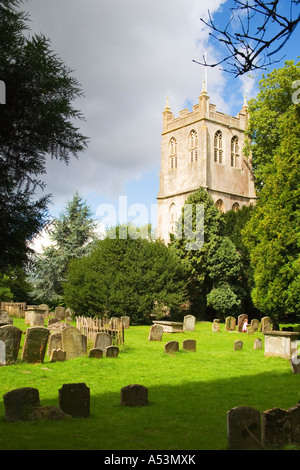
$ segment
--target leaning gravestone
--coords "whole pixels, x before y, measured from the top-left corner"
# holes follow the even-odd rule
[[[166,343],[164,347],[165,351],[165,353],[169,354],[175,352],[179,351],[179,342],[177,341],[170,341]]]
[[[5,343],[5,360],[6,364],[11,364],[17,360],[22,336],[22,330],[12,325],[6,325],[1,327],[0,328],[0,340]]]
[[[111,357],[113,358],[118,357],[119,351],[119,347],[111,345],[112,346],[107,346],[105,350],[105,356],[107,357]]]
[[[30,387],[26,387],[12,390],[3,395],[3,399],[5,408],[5,417],[6,421],[10,422],[14,422],[20,420],[26,420],[31,419],[31,414],[34,408],[40,406],[39,390]]]
[[[160,325],[155,324],[150,327],[150,330],[148,340],[151,341],[160,341],[162,340],[163,332],[163,327]]]
[[[227,427],[228,449],[235,450],[254,450],[262,448],[260,441],[261,439],[261,415],[259,411],[253,408],[241,406],[231,409],[227,414]]]
[[[48,339],[49,334],[49,330],[44,327],[38,327],[29,327],[26,331],[25,339],[21,356],[21,360],[31,363],[39,363],[44,361],[44,356],[45,356]]]
[[[182,345],[183,349],[183,350],[190,351],[196,351],[196,340],[191,339],[187,339],[185,340],[184,340]]]
[[[261,319],[261,331],[264,332],[270,330],[272,330],[271,318],[267,316],[266,316]]]
[[[50,362],[61,362],[65,361],[66,357],[66,351],[65,351],[61,349],[52,349],[50,357]]]
[[[102,358],[103,356],[103,350],[102,350],[98,348],[93,348],[89,350],[89,354],[88,357],[93,358]]]
[[[13,323],[13,319],[11,318],[6,310],[0,310],[0,327],[6,325],[12,324]]]
[[[55,314],[54,316],[60,320],[64,320],[66,315],[66,308],[61,306],[57,306],[55,309]]]
[[[183,326],[183,331],[194,331],[195,327],[196,320],[195,316],[191,315],[187,315],[184,317]]]
[[[61,347],[66,353],[66,360],[78,357],[82,354],[83,350],[82,345],[82,336],[80,331],[76,328],[72,326],[67,327],[62,329],[61,334]]]
[[[258,331],[259,327],[259,320],[257,319],[252,319],[250,324],[250,328],[252,328],[254,332]]]
[[[291,443],[291,418],[289,410],[278,408],[275,408],[262,412],[262,441],[265,447],[270,448],[282,448]]]
[[[248,315],[246,314],[242,314],[238,316],[238,332],[242,332],[242,328],[245,321],[246,319],[248,323]]]
[[[85,383],[73,383],[71,384],[64,384],[60,390],[59,388],[59,406],[65,413],[74,417],[90,417],[90,390]]]
[[[228,316],[225,320],[225,331],[234,331],[236,327],[236,321],[235,317],[231,316]]]
[[[97,349],[101,349],[104,352],[108,346],[110,346],[112,343],[112,337],[110,334],[103,332],[97,332],[95,336],[94,345],[93,347]]]
[[[144,406],[148,404],[148,389],[144,386],[136,384],[132,384],[124,387],[121,390],[121,400],[120,398],[121,405],[126,406]]]
[[[62,337],[61,333],[51,333],[49,337],[49,343],[47,353],[49,355],[51,355],[52,350],[55,349],[62,349]]]
[[[238,340],[234,342],[234,350],[241,350],[243,347],[243,341]]]
[[[254,340],[253,349],[255,350],[262,349],[262,340],[258,338]]]

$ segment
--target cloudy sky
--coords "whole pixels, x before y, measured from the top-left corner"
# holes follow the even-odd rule
[[[206,49],[208,62],[221,57],[216,42],[209,40],[209,30],[200,22],[201,17],[207,18],[207,8],[213,14],[223,15],[228,14],[228,2],[220,0],[90,0],[28,0],[21,8],[29,13],[31,19],[30,26],[32,32],[42,33],[51,40],[52,49],[73,70],[73,74],[81,84],[85,96],[75,103],[87,120],[79,124],[81,132],[90,137],[89,149],[76,160],[72,160],[68,166],[56,161],[49,161],[46,176],[47,192],[52,194],[52,204],[49,208],[54,217],[58,215],[77,190],[96,214],[102,204],[113,204],[117,209],[120,196],[127,196],[128,206],[135,203],[144,204],[150,212],[151,204],[155,205],[159,185],[160,153],[163,109],[168,95],[173,114],[178,115],[179,110],[197,103],[204,76],[204,68],[194,63],[193,59],[200,61]],[[211,100],[220,111],[235,115],[242,107],[244,94],[251,98],[255,93],[255,77],[236,78],[219,70],[208,68],[208,90]],[[292,58],[296,58],[297,52],[294,47]]]

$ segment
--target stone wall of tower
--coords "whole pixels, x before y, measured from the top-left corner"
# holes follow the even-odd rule
[[[180,111],[179,117],[174,117],[168,104],[168,102],[163,112],[163,127],[161,147],[161,164],[159,193],[157,198],[158,202],[158,219],[157,236],[165,241],[169,241],[169,234],[175,227],[175,219],[177,219],[188,196],[200,187],[206,188],[220,209],[226,211],[232,208],[255,202],[255,192],[249,163],[243,155],[244,133],[247,125],[248,115],[246,102],[239,114],[235,117],[224,114],[216,110],[216,106],[209,103],[209,97],[203,88],[198,102],[190,113],[187,109]],[[214,138],[217,131],[222,131],[222,163],[215,162],[214,143]],[[231,141],[234,136],[238,138],[239,160],[238,167],[231,167]],[[191,162],[189,140],[191,131],[196,131],[198,139],[197,146],[197,161]],[[170,158],[170,142],[172,138],[176,140],[176,166],[174,158],[171,169]]]

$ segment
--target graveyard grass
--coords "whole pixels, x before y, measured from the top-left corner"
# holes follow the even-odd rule
[[[199,450],[221,450],[227,448],[227,413],[231,408],[239,406],[250,406],[262,411],[277,407],[288,409],[296,405],[300,398],[300,375],[292,374],[288,360],[274,357],[266,358],[264,354],[264,337],[259,331],[250,336],[245,333],[225,332],[223,323],[220,332],[212,332],[212,323],[198,321],[194,332],[163,334],[162,342],[148,341],[149,326],[131,326],[125,333],[125,341],[117,358],[89,358],[85,356],[62,362],[51,363],[47,354],[43,364],[27,364],[18,360],[16,364],[0,367],[0,450],[54,449],[61,450]],[[50,405],[58,406],[58,391],[64,383],[72,383],[83,382],[90,388],[91,418],[73,418],[63,421],[44,420],[25,422],[7,423],[4,418],[3,394],[13,389],[23,387],[33,387],[38,389],[42,406]],[[132,408],[120,405],[120,388],[130,384],[141,384],[149,389],[149,406]],[[179,341],[180,350],[172,355],[164,354],[164,344],[171,340]],[[196,353],[182,350],[183,339],[195,339],[197,343]],[[255,337],[263,339],[263,349],[252,350]],[[233,344],[236,339],[244,342],[242,350],[234,351]],[[24,319],[14,319],[14,325],[25,330]]]

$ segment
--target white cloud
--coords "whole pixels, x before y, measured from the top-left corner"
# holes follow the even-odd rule
[[[109,200],[125,193],[127,182],[136,181],[157,167],[157,179],[159,174],[162,113],[168,91],[171,107],[175,115],[189,102],[195,104],[201,91],[204,74],[204,68],[192,62],[201,58],[206,48],[211,59],[217,51],[207,46],[208,30],[199,19],[207,14],[207,2],[199,0],[154,0],[150,2],[138,0],[32,0],[22,6],[30,13],[32,31],[41,32],[51,39],[53,49],[73,71],[73,75],[81,82],[85,96],[75,104],[82,111],[87,121],[80,124],[80,130],[91,138],[88,150],[77,160],[72,160],[68,166],[56,161],[49,161],[46,178],[47,191],[53,194],[54,205],[62,206],[71,198],[76,190],[85,197],[90,193],[97,193]],[[209,94],[212,102],[225,112],[229,111],[223,91],[226,78],[218,69],[208,69]],[[211,12],[216,11],[225,0],[210,0],[209,7]]]

